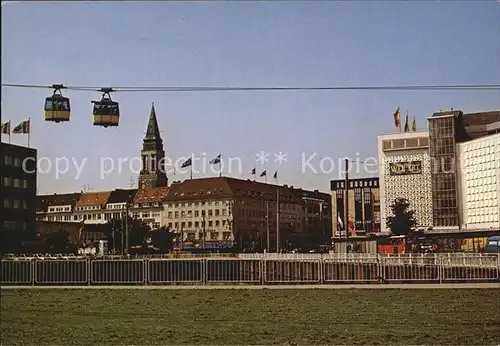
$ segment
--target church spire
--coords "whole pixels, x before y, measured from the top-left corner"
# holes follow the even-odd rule
[[[158,124],[155,111],[154,102],[152,104],[149,121],[148,123],[146,135],[146,139],[155,140],[157,140],[161,138]]]

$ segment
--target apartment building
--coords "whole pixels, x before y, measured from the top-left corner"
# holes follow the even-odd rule
[[[78,216],[74,214],[76,204],[80,197],[81,193],[71,193],[67,194],[40,195],[37,197],[36,219],[40,221],[65,222],[71,222],[80,223]]]
[[[326,221],[330,218],[328,211],[324,214],[319,212],[320,202],[326,207],[329,195],[309,192],[291,187],[266,184],[258,182],[225,177],[210,178],[192,179],[181,182],[173,183],[164,202],[164,223],[175,231],[183,243],[190,243],[206,247],[215,247],[231,243],[244,247],[251,245],[263,248],[276,248],[277,240],[277,225],[279,221],[280,243],[280,249],[293,239],[306,233],[311,235],[321,231],[321,226],[313,229],[312,225],[319,226],[318,220],[324,216]],[[311,201],[317,202],[317,212],[310,208]],[[331,228],[325,222],[326,233],[331,232]],[[310,228],[305,226],[306,221]],[[327,200],[321,201],[322,197]]]
[[[75,206],[74,215],[80,221],[84,221],[85,224],[100,224],[107,223],[104,216],[107,202],[111,193],[110,191],[105,191],[103,192],[85,192],[81,194]]]
[[[166,198],[169,192],[169,187],[162,186],[160,187],[155,187],[139,189],[135,195],[133,200],[133,204],[129,210],[131,216],[140,219],[145,223],[149,225],[153,230],[165,225],[163,221],[164,217],[163,218],[164,211],[163,202]]]

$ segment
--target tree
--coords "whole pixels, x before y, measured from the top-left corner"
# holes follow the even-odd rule
[[[149,232],[149,235],[151,238],[152,245],[159,250],[160,253],[166,253],[173,248],[174,240],[176,236],[168,227],[163,226],[155,230]]]
[[[387,217],[386,225],[391,231],[391,235],[408,235],[417,224],[414,214],[414,211],[410,209],[410,204],[408,200],[404,198],[396,198],[391,206],[392,215]]]
[[[57,231],[52,233],[47,237],[46,241],[46,245],[50,253],[62,253],[67,252],[69,245],[69,239],[70,235],[69,232],[63,230],[59,230]]]

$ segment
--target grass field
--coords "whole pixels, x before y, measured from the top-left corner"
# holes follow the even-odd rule
[[[98,345],[231,344],[474,344],[500,344],[500,291],[496,289],[380,290],[179,290],[48,290],[5,290],[1,292],[1,322],[0,345],[61,345],[65,344]]]

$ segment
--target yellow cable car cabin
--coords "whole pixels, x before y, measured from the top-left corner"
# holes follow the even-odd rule
[[[93,124],[96,126],[101,126],[105,127],[112,126],[119,126],[119,103],[111,100],[109,93],[112,90],[106,90],[101,100],[99,101],[91,101],[94,103],[93,112]],[[108,97],[105,97],[107,93]]]
[[[51,97],[47,97],[45,101],[45,108],[44,106],[45,114],[45,121],[53,121],[57,123],[64,121],[70,121],[70,113],[71,111],[69,98],[63,96],[55,92]]]

